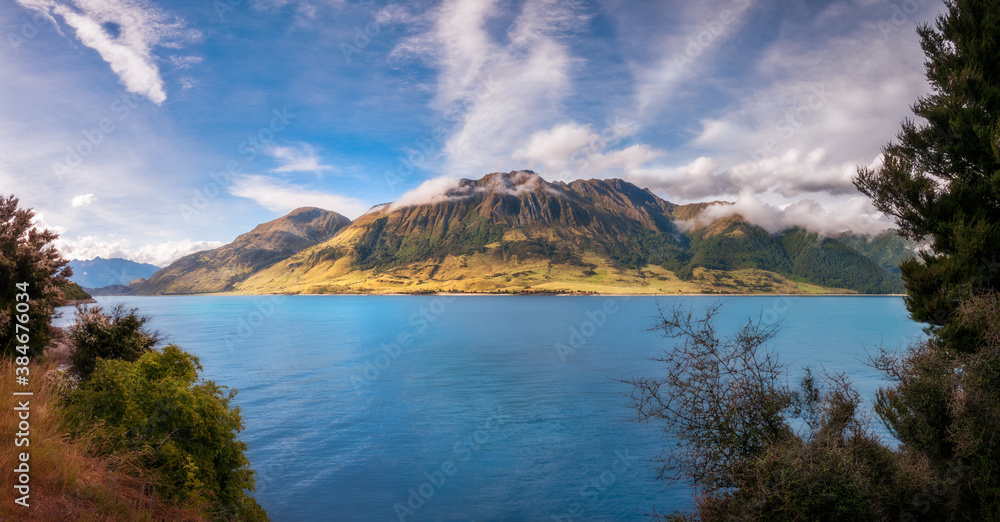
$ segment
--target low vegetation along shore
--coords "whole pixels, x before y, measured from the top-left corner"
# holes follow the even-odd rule
[[[33,211],[18,208],[17,198],[0,198],[0,363],[0,393],[4,415],[0,416],[0,428],[6,441],[0,449],[0,467],[9,470],[0,498],[0,520],[268,520],[265,512],[251,496],[255,474],[245,456],[246,445],[237,438],[243,427],[239,409],[232,404],[235,392],[199,377],[202,368],[197,358],[174,345],[159,346],[159,335],[145,328],[146,318],[120,305],[108,310],[83,304],[93,300],[67,279],[73,274],[58,251],[50,246],[56,234],[32,230]],[[52,327],[51,318],[55,307],[77,302],[76,322],[67,330]]]

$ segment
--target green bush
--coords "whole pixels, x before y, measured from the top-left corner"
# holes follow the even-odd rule
[[[238,408],[229,404],[237,392],[197,378],[201,367],[197,358],[173,345],[168,345],[161,351],[147,351],[136,361],[99,359],[89,378],[68,396],[68,415],[75,429],[81,433],[97,423],[108,448],[126,449],[144,455],[145,464],[159,479],[158,493],[167,498],[182,500],[194,504],[208,503],[221,519],[266,520],[266,514],[248,494],[254,487],[254,474],[244,453],[246,444],[236,439],[243,426]]]
[[[78,307],[77,320],[70,328],[70,334],[76,348],[72,358],[72,371],[82,379],[86,380],[92,374],[99,359],[111,359],[129,361],[135,361],[154,347],[160,339],[158,333],[145,331],[144,326],[149,318],[136,314],[137,308],[127,309],[121,303],[111,309],[109,314],[104,313],[103,307]]]

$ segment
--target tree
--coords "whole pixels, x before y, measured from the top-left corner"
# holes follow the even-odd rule
[[[721,305],[709,306],[703,318],[694,318],[691,311],[676,307],[662,313],[659,328],[667,337],[684,340],[657,360],[666,364],[664,377],[640,377],[625,381],[633,386],[632,399],[640,420],[662,422],[665,437],[675,444],[660,457],[660,478],[685,481],[697,487],[697,520],[889,520],[904,512],[914,496],[931,483],[931,475],[921,462],[884,446],[857,415],[861,399],[843,375],[826,376],[830,389],[822,393],[808,369],[798,391],[783,383],[787,376],[784,367],[766,344],[778,331],[780,325],[750,320],[733,336],[723,337],[716,332],[712,322]],[[668,519],[685,520],[687,516],[675,513]]]
[[[23,330],[18,331],[16,318],[22,314],[16,307],[18,303],[28,302],[27,323],[28,353],[32,356],[40,355],[49,338],[49,319],[55,306],[61,305],[62,297],[61,288],[67,284],[72,272],[60,252],[50,245],[58,236],[53,232],[36,228],[33,223],[34,213],[31,209],[18,209],[19,200],[12,195],[0,198],[0,356],[11,356],[17,354],[15,350],[21,343],[15,334],[24,334]]]
[[[883,162],[875,168],[860,168],[854,186],[872,199],[877,209],[894,217],[902,236],[929,242],[930,249],[900,266],[908,294],[905,301],[913,319],[928,324],[943,337],[963,338],[969,334],[950,321],[962,299],[982,290],[1000,289],[1000,110],[1000,4],[997,0],[947,0],[947,13],[938,17],[935,28],[925,24],[917,29],[926,58],[926,76],[933,92],[917,100],[911,110],[924,121],[905,120],[895,142],[883,146]]]

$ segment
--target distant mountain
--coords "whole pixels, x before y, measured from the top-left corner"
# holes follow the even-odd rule
[[[128,285],[138,293],[193,293],[229,291],[241,293],[413,293],[444,291],[482,292],[783,293],[830,292],[897,293],[903,288],[894,264],[913,252],[913,246],[891,232],[872,238],[847,234],[828,238],[797,228],[774,235],[736,215],[701,225],[695,219],[706,207],[726,202],[678,205],[662,200],[650,191],[621,180],[584,180],[550,183],[531,171],[490,174],[478,180],[461,180],[454,188],[423,203],[378,205],[353,222],[335,213],[313,208],[302,209],[258,227],[224,247],[184,257],[146,280]]]
[[[134,279],[148,278],[160,268],[150,264],[141,263],[119,258],[106,259],[98,257],[93,259],[84,261],[80,260],[71,260],[69,264],[73,271],[73,276],[69,279],[85,288],[97,288],[112,285],[126,285]]]
[[[180,294],[222,292],[234,290],[246,277],[285,259],[306,248],[328,240],[352,222],[338,213],[312,207],[298,209],[285,216],[258,226],[248,233],[239,236],[232,242],[216,249],[194,253],[177,260],[167,267],[149,276],[147,280],[135,282],[129,285],[138,294]]]
[[[663,200],[651,192],[621,180],[585,180],[551,183],[529,171],[490,174],[478,180],[462,180],[448,192],[421,203],[379,205],[352,222],[343,218],[331,220],[311,234],[279,248],[259,249],[262,234],[284,232],[289,222],[304,220],[303,212],[322,213],[319,209],[303,209],[261,226],[222,248],[185,257],[141,283],[129,285],[140,293],[182,293],[228,291],[244,293],[413,293],[444,291],[484,292],[783,293],[853,292],[890,293],[903,291],[899,278],[890,263],[913,249],[892,233],[871,240],[854,236],[824,237],[796,228],[774,235],[736,216],[693,227],[694,220],[706,207],[724,202],[677,205]]]
[[[94,289],[89,288],[85,289],[91,296],[111,296],[132,295],[136,293],[132,288],[126,285],[111,285]]]
[[[750,268],[766,270],[824,287],[849,289],[864,293],[900,293],[904,289],[897,273],[880,258],[874,259],[867,254],[877,254],[875,247],[864,253],[851,244],[865,244],[863,236],[823,237],[799,228],[791,229],[779,234],[771,234],[760,228],[745,222],[736,216],[717,221],[708,226],[692,229],[688,234],[690,241],[687,249],[690,259],[677,273],[684,279],[698,267],[728,271]],[[882,244],[906,245],[893,233],[880,235]]]

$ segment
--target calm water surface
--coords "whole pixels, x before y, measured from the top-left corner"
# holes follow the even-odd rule
[[[693,496],[687,487],[655,481],[656,467],[650,461],[667,443],[657,426],[635,423],[621,378],[659,375],[659,364],[649,360],[671,346],[654,330],[658,299],[644,297],[362,296],[202,296],[194,297],[98,297],[102,305],[123,302],[152,317],[150,326],[202,360],[204,378],[238,389],[249,459],[258,473],[256,498],[274,520],[555,520],[644,519],[643,513],[691,509]],[[864,396],[871,397],[882,382],[878,373],[864,365],[866,353],[881,344],[894,349],[923,336],[919,325],[909,320],[900,297],[792,297],[756,296],[728,298],[716,325],[721,333],[734,330],[751,317],[782,322],[782,331],[772,343],[796,380],[804,366],[848,373]],[[660,306],[678,302],[700,309],[720,300],[715,297],[658,298]],[[60,321],[71,321],[71,310]]]

